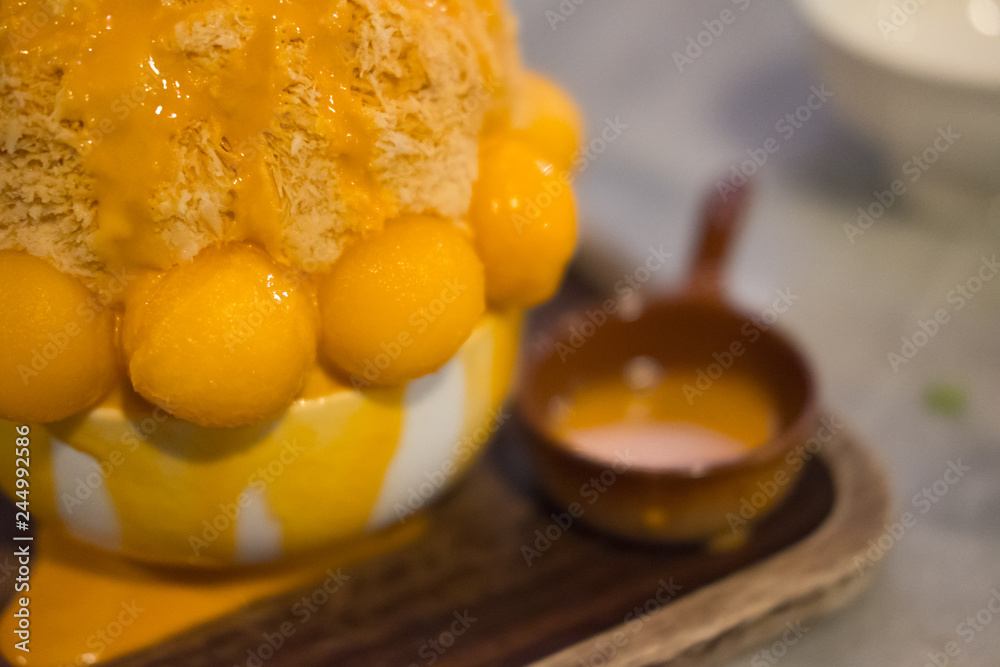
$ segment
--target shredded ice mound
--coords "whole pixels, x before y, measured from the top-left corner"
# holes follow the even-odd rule
[[[349,241],[380,229],[384,220],[406,213],[433,213],[457,219],[467,211],[475,178],[480,134],[509,115],[518,67],[512,24],[503,4],[479,0],[418,1],[354,0],[280,3],[275,0],[236,2],[164,0],[153,10],[123,0],[70,3],[47,0],[37,3],[5,3],[0,10],[0,248],[21,248],[95,287],[111,268],[131,264],[166,269],[216,242],[251,239],[277,258],[312,272],[331,264]]]

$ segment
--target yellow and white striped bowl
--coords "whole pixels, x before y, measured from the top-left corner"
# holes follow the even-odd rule
[[[118,391],[83,416],[52,424],[30,424],[30,505],[32,517],[64,529],[79,540],[138,559],[161,563],[217,566],[274,561],[381,528],[416,511],[444,490],[481,451],[488,437],[506,418],[501,408],[513,371],[521,312],[488,313],[456,356],[437,372],[401,387],[357,390],[332,385],[318,369],[301,397],[276,421],[234,429],[208,429],[175,418],[138,400],[130,391]],[[14,448],[16,424],[0,421],[0,442],[6,443],[0,484],[7,495],[16,500]]]

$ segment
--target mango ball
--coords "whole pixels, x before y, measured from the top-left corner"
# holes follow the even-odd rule
[[[554,295],[573,251],[576,237],[575,209],[570,185],[561,173],[533,147],[516,138],[509,137],[485,143],[481,148],[479,178],[474,187],[469,216],[474,231],[477,250],[485,265],[487,298],[495,304],[528,306],[535,305]]]
[[[350,375],[353,386],[361,388],[374,384],[397,384],[437,370],[457,352],[479,321],[485,309],[483,266],[466,233],[455,227],[452,222],[428,216],[409,216],[388,222],[382,231],[350,246],[320,281],[319,299],[322,328],[321,351],[329,361]]]
[[[538,73],[528,71],[524,76],[523,85],[525,104],[515,118],[514,129],[521,138],[538,149],[541,154],[560,169],[568,169],[579,149],[583,130],[583,124],[579,111],[569,96],[554,83]]]
[[[174,267],[157,280],[151,282],[143,295],[133,295],[127,305],[123,329],[123,346],[132,383],[138,393],[178,417],[208,427],[237,427],[277,415],[295,399],[315,358],[318,321],[314,296],[296,272],[275,262],[266,252],[252,245],[238,244],[207,248],[189,262]]]
[[[95,295],[77,280],[61,272],[43,260],[20,251],[0,250],[0,417],[10,420],[48,422],[63,419],[90,407],[109,390],[115,379],[117,371],[114,312],[99,301]]]

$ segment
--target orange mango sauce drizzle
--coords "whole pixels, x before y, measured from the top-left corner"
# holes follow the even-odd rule
[[[270,509],[281,521],[283,542],[288,545],[312,544],[324,531],[324,523],[342,526],[345,532],[362,532],[386,470],[395,453],[403,417],[402,388],[377,389],[365,395],[345,390],[311,402],[294,405],[278,425],[268,422],[231,429],[205,429],[171,418],[162,420],[162,411],[152,411],[127,387],[112,392],[100,406],[109,418],[91,418],[79,423],[73,420],[49,426],[54,435],[99,461],[124,460],[104,481],[123,524],[122,548],[126,553],[159,554],[164,561],[183,562],[208,557],[225,562],[235,550],[235,534],[232,527],[206,539],[206,516],[179,506],[170,494],[148,493],[135,480],[180,477],[191,493],[210,500],[210,507],[232,507],[247,489],[265,485]],[[140,528],[152,517],[157,517],[162,529],[176,535],[168,550],[158,533],[148,534]],[[329,489],[319,471],[332,468],[352,471],[335,490]],[[133,425],[151,418],[155,424],[137,447],[129,437]],[[317,366],[309,375],[324,375]],[[304,503],[302,498],[312,496],[313,503]],[[305,504],[311,511],[294,510]],[[206,540],[192,543],[191,536]]]
[[[399,548],[416,540],[426,529],[426,519],[419,517],[395,528],[280,566],[195,573],[148,566],[77,543],[59,532],[41,532],[31,544],[32,557],[31,592],[14,594],[29,597],[31,635],[28,653],[14,648],[18,620],[8,611],[0,620],[0,634],[7,639],[0,644],[0,653],[13,665],[32,667],[101,664],[157,644],[191,629],[235,613],[256,600],[301,589],[304,596],[289,599],[287,613],[277,616],[271,632],[296,631],[310,623],[321,623],[314,617],[327,605],[338,605],[337,594],[346,595],[342,588],[351,576],[351,565]]]
[[[280,125],[280,107],[285,89],[294,81],[285,42],[301,41],[305,51],[301,63],[306,63],[320,103],[315,132],[330,139],[328,150],[340,169],[345,195],[355,207],[379,216],[383,193],[368,171],[376,139],[373,127],[347,82],[353,81],[352,65],[343,49],[349,18],[330,12],[330,3],[319,0],[250,0],[237,6],[249,8],[253,24],[245,45],[228,53],[229,61],[217,71],[199,65],[173,43],[175,26],[216,9],[236,10],[236,5],[176,2],[166,5],[157,0],[102,0],[100,15],[84,1],[73,4],[62,16],[53,16],[17,51],[4,47],[3,58],[24,58],[33,64],[61,69],[62,99],[58,111],[64,121],[82,121],[88,130],[74,147],[82,157],[84,170],[94,176],[94,195],[100,204],[97,249],[109,266],[168,268],[173,259],[152,217],[151,200],[158,188],[169,187],[177,169],[176,140],[192,129],[207,132],[216,145],[230,147],[223,160],[232,178],[234,219],[224,231],[226,239],[256,241],[281,260],[279,222],[283,216],[274,185],[265,165],[267,133]],[[7,10],[8,30],[14,35],[35,16],[38,6],[27,2]]]
[[[576,450],[597,460],[613,462],[618,451],[628,449],[635,459],[636,468],[662,469],[673,467],[684,469],[734,458],[765,443],[773,436],[777,423],[776,406],[768,391],[757,381],[743,374],[729,373],[722,376],[705,392],[691,393],[699,378],[693,369],[668,369],[654,386],[634,392],[620,377],[596,380],[581,387],[573,394],[563,413],[554,415],[556,432]]]

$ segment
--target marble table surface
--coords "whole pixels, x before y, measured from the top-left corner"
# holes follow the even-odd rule
[[[763,312],[781,289],[796,299],[779,321],[816,362],[825,403],[868,441],[889,471],[895,499],[894,521],[909,518],[882,556],[882,570],[870,589],[848,607],[806,624],[793,642],[757,647],[729,665],[1000,665],[1000,612],[1000,591],[1000,278],[991,267],[1000,253],[1000,232],[986,220],[931,220],[916,197],[905,196],[862,235],[849,238],[844,228],[870,200],[882,174],[877,150],[848,130],[832,108],[823,105],[793,133],[776,133],[776,123],[824,83],[810,63],[810,36],[787,3],[758,0],[663,1],[659,0],[521,0],[516,2],[527,64],[560,80],[583,106],[590,140],[612,124],[621,130],[591,146],[592,158],[577,182],[582,228],[579,263],[601,281],[620,277],[641,264],[652,245],[671,253],[670,262],[649,281],[649,292],[676,288],[688,265],[697,209],[707,189],[771,136],[781,143],[755,174],[756,200],[733,258],[728,283],[733,299],[750,312]],[[690,63],[676,58],[691,38],[728,7],[736,18]],[[904,338],[922,345],[904,351]]]

